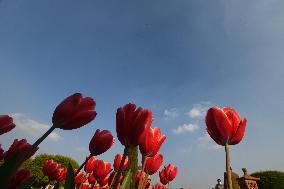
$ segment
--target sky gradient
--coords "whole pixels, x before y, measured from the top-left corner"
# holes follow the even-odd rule
[[[39,153],[44,152],[69,155],[81,163],[88,153],[89,141],[97,128],[111,130],[115,136],[115,114],[117,108],[131,102],[145,108],[151,108],[154,115],[153,127],[160,127],[167,138],[161,149],[165,164],[172,162],[179,167],[179,175],[171,185],[175,188],[207,189],[212,187],[218,178],[222,178],[225,167],[225,150],[215,145],[205,133],[204,113],[211,106],[230,106],[239,111],[242,117],[247,116],[248,122],[245,137],[241,143],[231,148],[232,169],[242,175],[241,168],[246,167],[251,172],[270,169],[284,170],[284,153],[281,149],[284,143],[283,133],[284,97],[284,0],[216,0],[146,0],[142,1],[124,0],[111,0],[107,1],[93,0],[78,1],[68,0],[0,0],[0,114],[8,114],[13,116],[18,127],[8,134],[1,136],[0,141],[6,150],[15,138],[26,138],[31,143],[51,125],[51,117],[54,109],[61,100],[75,92],[81,92],[85,95],[93,97],[96,101],[97,118],[90,124],[76,131],[62,131],[57,129],[40,147]],[[112,162],[115,154],[123,151],[121,145],[117,139],[115,145],[99,158]]]

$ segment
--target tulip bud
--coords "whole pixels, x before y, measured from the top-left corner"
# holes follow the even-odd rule
[[[67,170],[67,168],[58,168],[56,171],[56,180],[57,182],[61,182],[65,180],[66,180]]]
[[[43,173],[47,176],[48,176],[49,180],[56,180],[57,176],[57,174],[60,174],[59,172],[57,173],[57,171],[60,167],[61,165],[56,162],[57,161],[51,160],[46,160],[44,163],[43,169]],[[62,175],[58,175],[60,176]]]
[[[154,185],[152,189],[166,189],[166,186],[162,185],[159,183],[158,182],[155,186]]]
[[[87,162],[84,167],[84,169],[86,173],[92,173],[93,169],[94,169],[94,165],[96,160],[96,157],[94,156],[92,156]]]
[[[160,128],[154,128],[154,129],[150,127],[151,128],[147,129],[143,137],[139,146],[140,151],[143,156],[147,156],[150,157],[156,155],[159,150],[163,142],[165,141],[166,137],[166,136],[161,134]]]
[[[80,171],[75,177],[75,184],[78,185],[82,184],[83,183],[88,179],[86,175],[82,172]],[[78,171],[73,171],[76,172]]]
[[[122,145],[127,146],[136,146],[140,143],[141,139],[143,136],[145,131],[150,127],[152,120],[152,114],[151,110],[145,109],[140,108],[142,107],[136,108],[136,104],[126,104],[126,105],[117,109],[116,118],[116,128],[118,140],[120,141]]]
[[[93,174],[94,173],[90,173],[88,176],[88,182],[91,184],[95,184],[96,182],[96,180]]]
[[[96,103],[92,98],[88,97],[83,97],[81,93],[76,93],[72,95],[63,100],[56,108],[53,114],[52,121],[54,126],[61,129],[67,130],[76,129],[81,127],[87,124],[93,120],[96,116],[97,114],[95,110],[95,107]]]
[[[91,189],[91,185],[87,183],[83,183],[80,185],[80,189]]]
[[[163,156],[160,154],[156,154],[156,155],[152,157],[148,157],[146,160],[145,165],[145,172],[150,175],[152,175],[158,171],[163,162]]]
[[[10,116],[6,115],[0,115],[0,135],[1,135],[12,130],[16,126],[13,122],[13,120]]]
[[[103,180],[108,174],[111,170],[111,163],[103,161],[104,160],[96,160],[93,172],[94,177],[98,180]]]
[[[110,131],[106,130],[99,131],[101,130],[97,129],[94,135],[89,144],[89,150],[92,155],[99,155],[105,152],[113,145],[114,141],[114,139]]]
[[[207,131],[210,136],[217,144],[225,146],[226,144],[233,145],[238,144],[242,139],[244,135],[247,120],[245,117],[242,121],[241,119],[237,111],[236,112],[233,108],[227,107],[222,108],[217,107],[213,107],[208,110],[206,115],[205,120],[207,127]]]
[[[123,157],[122,154],[117,154],[115,157],[113,166],[115,171],[117,172],[119,168],[122,158]],[[124,164],[122,170],[123,172],[125,170],[128,164],[128,156],[126,156],[126,158],[124,162]]]

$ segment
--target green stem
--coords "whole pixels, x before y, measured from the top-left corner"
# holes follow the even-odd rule
[[[80,166],[77,170],[75,174],[76,177],[77,175],[87,162],[92,156],[92,155],[91,153],[87,159],[86,157],[86,159]]]
[[[33,149],[31,151],[37,147],[51,132],[54,132],[52,131],[56,128],[53,124],[52,127],[50,127],[46,133],[42,136],[33,144],[31,149]]]
[[[226,167],[227,177],[228,189],[233,189],[232,184],[231,173],[230,166],[230,162],[229,149],[229,145],[227,142],[225,146],[226,158]]]
[[[114,184],[113,185],[113,189],[117,189],[119,182],[120,178],[120,174],[121,175],[125,160],[127,155],[128,149],[130,147],[126,146],[125,146],[123,155],[122,159],[120,163],[119,170],[118,168],[117,174],[115,178]]]

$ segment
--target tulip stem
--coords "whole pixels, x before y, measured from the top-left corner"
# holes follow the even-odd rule
[[[123,155],[122,159],[120,163],[119,170],[118,168],[117,174],[114,181],[113,188],[113,189],[117,189],[119,183],[121,172],[122,174],[122,171],[126,158],[128,152],[128,148],[130,147],[126,146],[125,146]]]
[[[227,177],[228,189],[233,189],[232,184],[231,176],[230,163],[229,148],[229,144],[227,143],[225,144],[226,160],[226,167]]]
[[[54,132],[52,131],[56,128],[53,124],[48,130],[49,131],[45,131],[47,132],[39,138],[32,146],[31,148],[32,150],[36,148],[36,146],[37,148],[39,144],[52,132]]]
[[[110,184],[110,188],[112,188],[113,183],[115,178],[116,178],[117,173],[116,171],[112,179]]]
[[[90,154],[89,157],[86,158],[86,159],[80,166],[77,170],[75,174],[76,177],[77,175],[87,162],[92,156],[92,154]]]

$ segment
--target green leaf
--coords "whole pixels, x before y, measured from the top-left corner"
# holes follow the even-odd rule
[[[121,189],[129,189],[131,185],[132,177],[131,178],[132,173],[131,175],[131,170],[128,170],[128,171],[125,177],[124,178],[123,183],[122,181]]]
[[[64,189],[75,189],[75,176],[73,168],[71,164],[69,162],[68,169],[66,179],[64,187]]]

